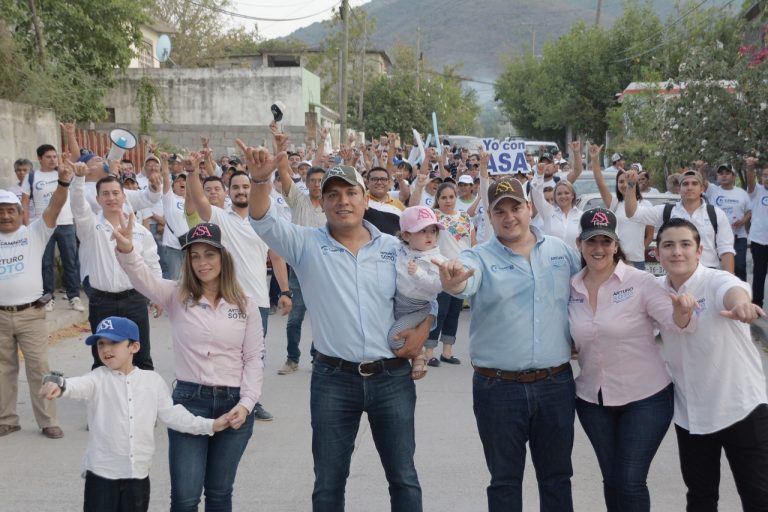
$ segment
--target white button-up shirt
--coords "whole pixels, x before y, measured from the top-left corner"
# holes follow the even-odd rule
[[[734,237],[730,222],[725,213],[722,209],[715,207],[718,229],[716,235],[708,214],[705,201],[701,200],[700,206],[691,214],[685,209],[681,201],[675,204],[671,212],[670,218],[682,218],[690,221],[695,225],[699,233],[703,250],[700,261],[703,265],[713,268],[720,268],[719,255],[727,253],[735,254],[734,245]],[[636,213],[629,219],[646,225],[650,224],[660,228],[663,221],[663,212],[666,205],[657,205],[650,207],[638,205]]]
[[[134,287],[118,263],[114,251],[116,243],[112,238],[113,227],[111,223],[104,218],[103,213],[95,215],[84,197],[84,177],[75,177],[72,182],[70,193],[73,213],[75,218],[77,235],[80,241],[79,253],[82,277],[89,276],[90,285],[97,290],[114,293],[130,290]],[[151,233],[139,223],[133,223],[133,242],[135,250],[139,253],[150,268],[157,276],[161,275],[157,246]]]
[[[661,325],[663,344],[662,352],[673,380],[675,389],[674,422],[692,434],[708,434],[724,429],[743,419],[761,403],[767,403],[765,378],[759,352],[751,338],[749,326],[742,322],[726,319],[719,314],[724,308],[724,299],[727,292],[734,287],[741,287],[749,293],[749,286],[728,272],[712,269],[699,265],[696,271],[675,293],[691,293],[698,302],[698,308],[695,312],[697,323],[695,332],[684,332]],[[674,292],[666,276],[658,278],[669,292]]]
[[[66,379],[66,390],[62,397],[88,401],[87,410],[89,430],[89,440],[82,464],[83,476],[86,470],[106,479],[142,479],[148,476],[155,448],[154,431],[157,417],[172,429],[185,433],[212,435],[214,420],[195,416],[181,405],[173,405],[170,391],[166,383],[158,373],[135,368],[128,375],[105,367],[100,367],[83,376]]]

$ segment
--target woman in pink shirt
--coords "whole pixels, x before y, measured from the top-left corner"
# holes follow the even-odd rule
[[[172,326],[176,383],[173,393],[174,404],[181,404],[195,415],[212,418],[227,414],[231,428],[209,437],[186,434],[169,429],[169,455],[171,479],[171,511],[197,511],[203,489],[206,497],[205,509],[230,511],[233,486],[238,464],[252,434],[254,417],[252,411],[260,396],[263,378],[262,359],[264,344],[260,313],[256,304],[247,297],[237,283],[232,258],[222,244],[219,226],[203,223],[187,232],[181,276],[178,282],[158,278],[151,273],[139,254],[133,249],[132,217],[127,226],[115,231],[117,259],[135,288],[153,302],[161,305],[168,313]]]
[[[652,275],[625,264],[616,232],[616,217],[612,211],[602,208],[586,211],[580,218],[581,233],[576,243],[582,255],[584,268],[572,278],[569,302],[569,323],[581,372],[576,379],[576,410],[583,427],[595,450],[603,478],[607,511],[650,511],[650,498],[646,481],[651,462],[670,425],[673,413],[673,388],[654,335],[654,323],[687,326],[688,316],[673,309],[673,301],[661,288]]]

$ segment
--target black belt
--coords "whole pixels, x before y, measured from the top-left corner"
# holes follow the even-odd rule
[[[389,369],[399,368],[411,365],[407,359],[396,358],[382,359],[374,361],[352,362],[341,359],[342,358],[331,357],[318,352],[314,357],[315,361],[334,367],[338,368],[346,372],[359,374],[364,377],[375,375]]]
[[[120,292],[110,292],[102,291],[91,287],[90,293],[93,297],[100,298],[105,298],[115,300],[124,299],[136,295],[140,295],[140,293],[134,289],[132,289]]]
[[[474,371],[480,375],[490,378],[498,378],[504,380],[510,380],[521,383],[531,383],[543,380],[571,368],[570,363],[566,362],[559,366],[555,367],[540,369],[535,369],[520,371],[509,371],[498,369],[474,367]]]
[[[37,307],[38,301],[34,301],[26,304],[10,306],[0,306],[0,311],[13,312],[18,312],[23,311],[31,307]]]

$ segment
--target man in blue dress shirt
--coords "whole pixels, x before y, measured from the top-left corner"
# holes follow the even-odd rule
[[[521,183],[514,178],[506,178],[491,185],[488,191],[489,214],[496,237],[462,253],[460,258],[441,265],[441,279],[445,290],[454,296],[471,299],[470,354],[475,371],[473,378],[473,397],[476,420],[491,478],[487,491],[489,511],[522,511],[522,482],[528,441],[537,477],[542,511],[567,512],[572,510],[571,483],[575,389],[570,363],[571,345],[567,310],[571,276],[581,268],[579,255],[558,238],[542,235],[540,231],[530,225],[531,207]]]
[[[314,512],[343,510],[345,486],[361,416],[365,411],[388,480],[392,511],[422,511],[421,491],[413,460],[415,448],[414,417],[416,396],[409,360],[420,353],[434,318],[430,316],[420,326],[400,334],[406,340],[403,348],[393,355],[387,340],[387,333],[394,321],[395,263],[398,240],[381,232],[363,219],[368,200],[364,183],[353,167],[340,165],[327,170],[321,185],[322,203],[328,224],[321,228],[300,226],[280,219],[271,204],[269,194],[272,171],[284,154],[273,157],[264,149],[252,149],[241,146],[246,154],[252,182],[250,201],[251,224],[258,235],[290,264],[299,279],[306,305],[310,312],[316,353],[311,382],[311,419],[313,431],[312,445],[315,474],[315,482],[312,499]]]

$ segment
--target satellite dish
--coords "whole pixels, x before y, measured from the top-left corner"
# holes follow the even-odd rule
[[[156,46],[156,57],[158,61],[162,63],[169,60],[172,47],[171,41],[168,35],[164,34],[159,37]]]

